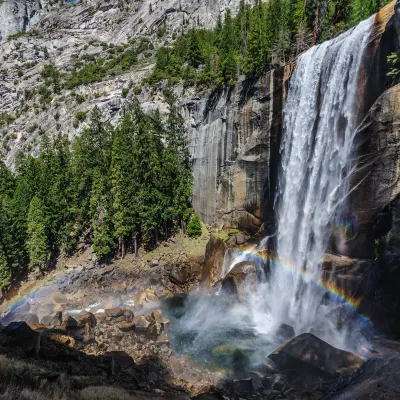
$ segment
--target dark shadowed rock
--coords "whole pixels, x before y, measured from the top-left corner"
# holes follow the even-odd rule
[[[249,395],[253,393],[253,389],[252,378],[246,378],[248,379],[234,380],[233,381],[233,390],[236,396],[245,396]]]
[[[114,362],[119,365],[122,369],[126,369],[128,368],[134,364],[134,362],[133,358],[123,351],[110,351],[112,352],[107,352],[106,351],[105,356],[112,358],[113,362]]]
[[[282,323],[278,329],[276,333],[276,335],[280,337],[285,340],[288,340],[294,337],[295,336],[295,332],[292,326]]]
[[[37,349],[39,345],[40,335],[39,333],[31,329],[26,323],[22,321],[23,322],[13,322],[8,325],[4,330],[7,335],[13,339],[14,343],[23,348],[29,351],[33,349]]]
[[[71,316],[67,316],[66,320],[65,318],[63,323],[64,324],[62,324],[65,329],[72,329],[77,327],[78,325],[77,321],[72,317]]]
[[[180,286],[184,285],[187,281],[189,277],[186,268],[181,268],[177,266],[174,266],[170,272],[169,278],[171,282],[175,284]]]
[[[309,333],[305,333],[296,337],[279,348],[269,355],[269,358],[275,362],[281,370],[295,370],[301,375],[313,375],[325,378],[333,378],[338,376],[351,374],[363,364],[364,360],[355,354],[338,349]]]
[[[343,387],[343,383],[339,381],[331,388],[336,392],[325,398],[328,400],[345,400],[368,399],[374,400],[376,399],[395,400],[400,399],[400,358],[397,354],[396,356],[390,356],[380,357],[368,360],[352,379],[350,384]]]

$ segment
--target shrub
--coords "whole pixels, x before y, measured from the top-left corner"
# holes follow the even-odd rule
[[[200,219],[198,215],[194,213],[187,227],[187,232],[190,237],[196,238],[202,235],[202,227]]]
[[[76,121],[77,120],[79,122],[83,122],[86,118],[86,112],[80,111],[75,114]]]
[[[125,98],[126,98],[129,92],[129,89],[127,88],[123,88],[122,91],[122,97]]]

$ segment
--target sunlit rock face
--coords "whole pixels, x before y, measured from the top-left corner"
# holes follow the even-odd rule
[[[187,113],[186,118],[190,123],[188,136],[190,150],[193,157],[194,186],[193,201],[194,207],[205,223],[216,226],[237,227],[254,234],[272,213],[273,203],[279,159],[279,148],[282,125],[282,111],[287,92],[288,81],[293,68],[290,64],[284,68],[267,72],[254,84],[244,81],[239,82],[234,88],[218,94],[209,94],[209,96],[199,96],[186,104]]]

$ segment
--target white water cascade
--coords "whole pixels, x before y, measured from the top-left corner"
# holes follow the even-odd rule
[[[284,116],[284,130],[281,148],[281,172],[279,178],[277,209],[278,226],[276,267],[272,269],[269,281],[264,285],[262,299],[253,297],[253,317],[259,330],[264,333],[273,332],[282,322],[291,325],[297,334],[314,329],[326,340],[340,347],[347,347],[349,329],[338,332],[333,309],[338,306],[326,300],[325,292],[321,287],[321,261],[328,244],[332,226],[338,218],[347,192],[346,176],[351,168],[350,161],[358,116],[357,101],[357,85],[362,58],[375,17],[371,17],[352,30],[334,39],[310,49],[300,57],[290,85]]]

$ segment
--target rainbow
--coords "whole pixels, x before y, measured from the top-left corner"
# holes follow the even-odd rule
[[[267,250],[259,250],[254,247],[247,247],[240,250],[239,251],[244,255],[255,262],[260,261],[267,263],[267,261],[272,269],[282,269],[293,275],[300,275],[305,279],[314,284],[318,288],[324,292],[328,292],[336,302],[344,305],[357,316],[363,323],[365,325],[371,328],[373,325],[370,319],[362,314],[360,314],[358,310],[361,300],[349,295],[344,289],[339,287],[332,281],[324,280],[316,281],[311,278],[310,273],[306,270],[302,271],[295,266],[295,264],[288,262],[283,262]]]

